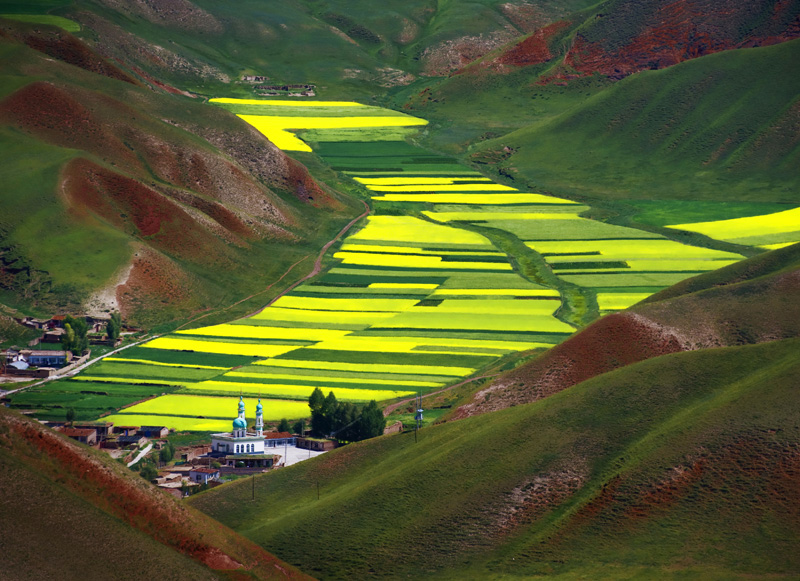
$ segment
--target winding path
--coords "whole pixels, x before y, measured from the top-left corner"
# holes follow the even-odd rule
[[[364,212],[352,220],[331,240],[323,246],[316,260],[313,268],[308,274],[291,285],[271,300],[268,304],[247,316],[249,317],[254,316],[273,304],[279,299],[290,292],[298,286],[308,280],[318,275],[322,268],[322,261],[327,250],[336,242],[361,219],[369,215],[371,211],[367,203],[362,200],[365,209]]]
[[[142,449],[139,453],[131,462],[127,463],[127,467],[130,467],[139,462],[153,447],[152,441],[146,448]]]
[[[497,373],[498,374],[487,375],[470,378],[455,384],[446,387],[440,390],[422,395],[422,400],[431,396],[436,395],[477,380],[496,377],[501,374]],[[398,408],[415,400],[415,398],[409,398],[389,405],[384,409],[383,414],[385,418]]]

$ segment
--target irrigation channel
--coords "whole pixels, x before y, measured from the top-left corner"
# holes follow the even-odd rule
[[[408,140],[427,122],[399,112],[352,103],[261,101],[225,99],[211,101],[245,119],[280,147],[301,156],[316,155],[332,169],[358,183],[371,204],[322,250],[311,273],[251,316],[228,323],[177,331],[110,357],[68,381],[48,384],[47,389],[69,393],[105,393],[108,397],[160,395],[106,417],[110,421],[208,431],[228,429],[240,394],[245,397],[247,413],[253,415],[257,398],[263,398],[266,421],[308,416],[307,397],[317,387],[343,401],[403,401],[460,384],[505,354],[556,345],[581,325],[608,312],[625,308],[678,281],[738,261],[742,255],[682,244],[658,234],[582,218],[588,207],[573,201],[516,189],[495,182],[455,160],[414,146]],[[324,270],[322,257],[332,247],[335,264]]]

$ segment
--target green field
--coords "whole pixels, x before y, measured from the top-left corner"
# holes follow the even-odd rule
[[[352,103],[303,105],[296,102],[241,103],[231,99],[222,106],[249,119],[291,129],[315,128],[310,145],[325,163],[359,172],[355,180],[363,192],[380,200],[393,195],[391,212],[376,211],[332,252],[331,267],[313,281],[300,286],[250,318],[181,331],[152,340],[91,369],[72,383],[104,386],[109,392],[108,410],[122,402],[111,395],[116,386],[131,384],[204,395],[203,401],[220,411],[234,395],[262,396],[270,401],[294,400],[293,407],[280,408],[294,420],[308,414],[301,402],[318,386],[345,401],[391,400],[436,390],[476,372],[503,355],[555,345],[575,331],[575,321],[587,322],[597,315],[627,307],[674,283],[742,259],[739,254],[679,243],[657,233],[591,220],[580,215],[591,208],[566,199],[525,192],[489,181],[455,161],[400,140],[354,142],[351,134],[340,138],[336,124],[354,116],[382,124],[384,110]],[[210,430],[208,419],[222,420],[221,412],[180,413],[170,407],[187,395],[171,395],[129,408],[123,414],[174,423],[182,429]],[[746,224],[746,232],[767,235],[778,221],[786,232],[790,219],[741,218],[760,221]],[[437,166],[435,176],[419,169]],[[415,122],[408,116],[393,117],[404,122]],[[101,405],[92,398],[85,408]],[[299,143],[305,133],[290,136]]]

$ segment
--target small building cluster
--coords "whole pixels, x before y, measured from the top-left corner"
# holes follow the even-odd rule
[[[54,373],[56,369],[64,367],[72,361],[72,353],[65,351],[59,351],[24,349],[20,350],[8,349],[5,354],[5,373],[11,375],[20,375],[34,377],[48,377]],[[41,373],[32,373],[39,370]]]
[[[283,455],[274,452],[282,452],[281,447],[290,446],[321,452],[327,451],[335,447],[335,442],[328,440],[298,437],[288,432],[264,432],[263,406],[260,399],[256,407],[256,417],[253,429],[248,429],[245,413],[245,400],[240,396],[236,418],[232,421],[232,431],[212,434],[210,444],[187,446],[175,449],[175,463],[164,464],[152,482],[177,497],[182,497],[190,490],[199,486],[214,486],[220,484],[220,478],[226,475],[253,474],[266,471],[279,465]],[[46,424],[69,437],[84,444],[106,450],[113,456],[126,463],[137,462],[142,451],[153,441],[153,449],[160,450],[169,444],[163,440],[169,435],[170,430],[164,426],[143,426],[121,425],[103,421],[77,422],[51,421]]]

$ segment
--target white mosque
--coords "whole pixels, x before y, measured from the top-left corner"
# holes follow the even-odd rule
[[[233,420],[232,432],[212,434],[212,450],[211,455],[220,459],[224,459],[228,465],[234,466],[240,463],[244,463],[244,467],[271,467],[276,456],[270,454],[265,454],[265,440],[263,432],[263,407],[259,398],[256,411],[255,431],[248,432],[245,416],[245,404],[242,396],[240,396],[237,418]]]

